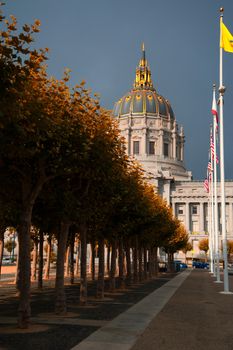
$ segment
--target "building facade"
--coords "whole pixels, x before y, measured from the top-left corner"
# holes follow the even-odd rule
[[[194,181],[192,178],[192,172],[186,170],[184,162],[184,149],[185,137],[183,127],[179,127],[177,120],[170,104],[169,100],[158,94],[153,85],[150,68],[146,58],[144,45],[142,45],[142,52],[138,67],[136,69],[136,75],[132,90],[127,93],[114,104],[113,115],[118,121],[120,130],[125,139],[127,152],[129,156],[136,158],[142,165],[145,171],[146,177],[152,182],[159,193],[173,209],[174,215],[180,219],[184,224],[190,236],[190,241],[193,247],[192,251],[188,253],[190,258],[202,258],[204,253],[200,251],[198,247],[200,238],[208,238],[209,223],[208,196],[203,185],[203,181]],[[233,239],[233,181],[226,181],[226,224],[228,239]],[[218,208],[219,218],[219,229],[221,232],[220,195]],[[220,248],[221,246],[221,236],[220,238]]]

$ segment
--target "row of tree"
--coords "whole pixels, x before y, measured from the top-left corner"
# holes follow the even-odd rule
[[[207,262],[207,254],[209,250],[209,240],[208,238],[204,238],[199,241],[199,245],[198,245],[200,250],[205,252],[206,260]],[[228,240],[227,243],[227,249],[228,261],[230,261],[232,260],[231,257],[233,253],[233,242],[232,240]]]
[[[157,247],[163,247],[172,260],[172,254],[186,244],[188,238],[184,228],[173,216],[170,208],[155,192],[153,187],[144,181],[142,171],[136,163],[128,159],[125,153],[124,144],[116,124],[109,113],[100,107],[99,101],[96,96],[92,97],[83,82],[71,89],[69,85],[69,71],[65,72],[62,81],[47,77],[46,66],[47,50],[36,50],[32,47],[33,35],[39,31],[39,20],[30,26],[25,24],[19,32],[16,19],[12,16],[7,21],[1,13],[0,19],[2,27],[0,42],[0,73],[1,77],[0,94],[0,215],[1,241],[6,227],[13,226],[17,230],[19,244],[17,286],[19,293],[18,323],[21,328],[28,327],[30,315],[31,236],[36,235],[41,243],[45,234],[51,237],[55,235],[58,241],[56,271],[56,312],[65,312],[64,271],[64,261],[67,244],[73,252],[75,237],[78,233],[81,244],[80,302],[85,304],[87,296],[86,259],[88,241],[94,246],[98,242],[99,259],[98,282],[98,295],[103,297],[104,275],[104,243],[111,245],[111,269],[110,273],[112,288],[114,288],[116,268],[116,255],[118,250],[119,277],[124,279],[123,268],[124,253],[127,261],[127,273],[129,278],[131,271],[130,248],[133,252],[134,274],[142,272],[142,260],[145,266],[149,259],[151,267],[156,259]]]

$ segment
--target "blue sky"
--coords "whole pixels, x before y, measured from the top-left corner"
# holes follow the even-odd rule
[[[219,84],[219,7],[224,6],[224,21],[233,35],[233,0],[142,0],[62,0],[6,0],[5,15],[13,14],[17,17],[19,24],[32,23],[34,19],[41,19],[41,31],[36,38],[36,47],[49,47],[48,73],[60,79],[66,66],[71,69],[71,80],[72,86],[84,79],[92,90],[100,94],[102,106],[108,109],[112,109],[114,102],[131,89],[137,65],[141,54],[140,49],[141,43],[145,42],[146,54],[151,68],[153,83],[158,93],[169,99],[179,125],[183,125],[186,138],[185,153],[185,162],[187,169],[192,171],[195,179],[201,179],[205,177],[208,158],[209,136],[209,126],[211,122],[212,87],[213,83]],[[224,108],[225,163],[225,176],[233,180],[233,54],[224,53],[224,83],[227,88],[225,95]]]

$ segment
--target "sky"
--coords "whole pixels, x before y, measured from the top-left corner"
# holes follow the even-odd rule
[[[185,139],[185,164],[187,169],[192,171],[194,180],[203,179],[206,175],[206,168],[208,160],[209,138],[209,131],[212,120],[211,110],[212,100],[212,87],[214,83],[219,87],[219,8],[224,7],[224,22],[233,35],[233,0],[75,0],[5,0],[4,12],[6,16],[12,14],[16,16],[20,27],[24,23],[30,24],[36,19],[41,20],[41,31],[36,37],[35,46],[38,48],[49,47],[48,73],[58,79],[62,78],[65,67],[71,69],[71,84],[75,85],[84,80],[94,93],[99,93],[102,106],[111,110],[115,102],[131,89],[135,76],[135,70],[141,55],[141,43],[145,43],[146,56],[151,69],[153,83],[158,93],[169,100],[179,125],[184,127]],[[223,52],[223,81],[226,88],[224,99],[224,137],[225,159],[225,178],[233,180],[233,53]]]

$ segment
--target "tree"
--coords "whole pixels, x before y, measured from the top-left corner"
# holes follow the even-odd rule
[[[231,256],[233,253],[233,241],[232,240],[228,240],[227,242],[227,246],[228,258],[229,262],[231,257]]]
[[[171,229],[169,238],[166,241],[164,245],[165,252],[168,254],[168,264],[170,269],[172,269],[172,265],[174,253],[178,251],[178,250],[182,250],[187,245],[188,241],[188,235],[186,230],[182,223],[176,218],[173,218],[173,219],[170,224],[171,224],[170,227]]]
[[[10,20],[3,21],[3,15],[0,20],[5,26],[1,33],[0,52],[1,95],[0,106],[0,163],[1,183],[10,198],[14,198],[19,210],[18,232],[19,246],[19,281],[18,285],[20,294],[19,307],[19,326],[23,328],[28,326],[30,314],[30,232],[32,212],[36,199],[45,183],[58,176],[69,174],[80,167],[79,160],[83,158],[88,149],[91,135],[86,132],[85,116],[94,114],[98,109],[98,102],[91,99],[83,83],[75,87],[71,93],[67,84],[68,74],[66,73],[63,80],[59,81],[47,77],[44,63],[46,59],[47,50],[37,50],[29,47],[33,40],[33,35],[39,31],[40,23],[37,19],[32,26],[24,25],[21,32],[17,34],[17,20],[12,15]]]
[[[208,238],[204,238],[200,240],[199,243],[199,248],[200,250],[205,252],[205,259],[207,262],[207,253],[209,249],[209,242]]]
[[[189,242],[188,241],[186,245],[182,250],[182,251],[185,255],[185,261],[186,263],[186,258],[187,252],[191,251],[192,249],[193,248],[191,243]]]
[[[11,254],[14,249],[16,246],[17,245],[16,242],[11,239],[10,239],[6,241],[4,247],[5,245],[5,249],[10,253],[10,258],[11,256]]]

